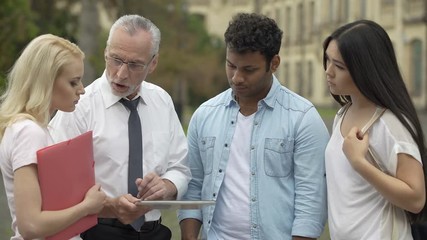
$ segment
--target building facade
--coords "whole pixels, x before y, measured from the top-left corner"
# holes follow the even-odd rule
[[[427,0],[188,0],[188,4],[190,13],[197,14],[203,18],[209,33],[222,37],[229,21],[233,15],[239,12],[258,12],[273,18],[284,32],[282,47],[280,53],[282,61],[279,69],[276,74],[285,86],[309,99],[317,106],[326,107],[332,106],[334,102],[329,93],[322,64],[322,42],[336,28],[346,23],[359,19],[369,19],[375,21],[384,27],[390,36],[393,43],[401,71],[405,80],[408,90],[418,110],[427,110],[427,82],[426,78],[427,68],[426,58],[427,54],[426,48],[427,44]]]

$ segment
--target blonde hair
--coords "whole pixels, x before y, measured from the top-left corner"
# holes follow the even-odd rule
[[[69,64],[77,58],[84,60],[84,54],[78,46],[63,38],[50,34],[45,34],[37,37],[28,44],[13,66],[7,77],[8,83],[6,91],[0,98],[0,141],[2,138],[6,128],[15,122],[20,119],[30,119],[36,122],[42,126],[47,126],[50,119],[50,109],[54,82],[61,73],[65,65]]]

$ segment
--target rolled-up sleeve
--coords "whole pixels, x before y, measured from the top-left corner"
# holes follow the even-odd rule
[[[295,216],[292,231],[292,236],[301,236],[315,238],[320,236],[324,228],[327,217],[327,204],[326,181],[324,153],[329,137],[328,131],[323,121],[313,106],[301,119],[299,127],[297,127],[294,158],[295,190]]]

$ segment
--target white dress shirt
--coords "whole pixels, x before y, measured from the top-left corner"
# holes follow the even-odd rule
[[[129,152],[128,131],[128,123],[129,111],[119,101],[120,97],[112,94],[105,72],[102,76],[87,87],[86,92],[82,97],[73,113],[58,112],[50,123],[51,134],[55,141],[62,141],[92,130],[94,140],[95,178],[109,197],[117,197],[127,193],[128,159]],[[138,112],[141,120],[143,144],[143,176],[152,171],[164,179],[168,179],[177,187],[177,200],[186,192],[191,175],[186,163],[188,150],[186,138],[174,108],[172,100],[169,94],[158,86],[144,81],[141,85],[139,92],[141,99],[138,106]],[[146,221],[158,220],[160,216],[160,210],[152,210],[145,215]]]

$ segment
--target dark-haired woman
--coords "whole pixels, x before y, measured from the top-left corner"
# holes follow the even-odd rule
[[[417,114],[400,73],[391,40],[383,28],[375,22],[367,20],[358,20],[338,28],[323,42],[324,57],[323,62],[330,92],[336,101],[343,107],[335,118],[332,135],[325,152],[328,193],[328,211],[331,239],[412,239],[410,224],[424,219],[426,195],[425,176],[425,167],[426,155],[423,134]],[[365,135],[361,132],[362,128],[382,109],[386,110]]]

